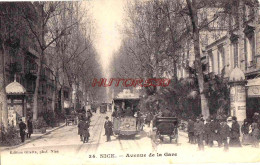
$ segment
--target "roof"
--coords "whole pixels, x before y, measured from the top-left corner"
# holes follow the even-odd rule
[[[16,82],[16,79],[15,81],[11,83],[6,86],[6,93],[9,94],[25,94],[26,92],[26,90],[20,83]]]
[[[254,78],[256,79],[251,79],[247,81],[247,85],[245,86],[260,86],[260,78]]]
[[[245,75],[242,70],[237,67],[235,67],[231,72],[229,77],[229,81],[232,82],[245,81]]]

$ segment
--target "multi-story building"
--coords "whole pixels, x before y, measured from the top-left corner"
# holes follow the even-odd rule
[[[221,37],[221,38],[210,43],[205,47],[204,56],[207,66],[207,72],[213,75],[219,75],[224,72],[224,76],[228,81],[231,71],[236,67],[242,70],[245,76],[247,82],[246,99],[246,109],[247,117],[252,117],[254,112],[260,112],[260,74],[260,29],[258,16],[258,12],[252,9],[250,10],[249,6],[245,6],[244,10],[243,22],[242,29],[235,28],[225,35]],[[239,30],[243,32],[239,36]]]
[[[26,106],[27,114],[32,113],[33,101],[33,97],[35,88],[35,84],[37,76],[37,71],[39,66],[40,51],[39,47],[28,26],[24,25],[24,34],[20,36],[16,36],[17,38],[17,44],[8,45],[6,48],[5,61],[5,68],[6,84],[13,82],[15,77],[17,82],[24,86],[26,90],[27,101]],[[45,56],[42,67],[42,71],[40,75],[40,83],[38,99],[38,111],[39,115],[48,110],[52,110],[51,106],[53,101],[52,96],[54,89],[54,78],[52,72],[53,72],[49,62],[48,56]],[[33,3],[24,3],[29,10],[33,10],[37,11],[38,10]],[[39,23],[37,14],[31,16],[35,18],[33,22],[37,27]]]

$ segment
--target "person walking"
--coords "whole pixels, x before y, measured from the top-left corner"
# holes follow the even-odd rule
[[[205,130],[204,137],[206,145],[207,145],[211,144],[209,143],[211,140],[211,134],[210,123],[210,119],[206,119],[206,122],[204,126],[205,126]]]
[[[239,139],[240,135],[240,127],[237,121],[237,119],[234,115],[232,118],[232,124],[230,138],[230,143],[229,141],[230,146],[235,147],[241,147],[241,144]]]
[[[90,135],[89,130],[89,122],[88,121],[84,121],[82,125],[82,131],[83,143],[87,143],[89,140]]]
[[[80,136],[80,140],[83,141],[83,132],[84,122],[83,117],[81,117],[78,125],[78,133]]]
[[[151,123],[151,122],[153,118],[153,116],[151,112],[150,112],[147,114],[146,121],[147,124],[149,128]]]
[[[242,143],[243,145],[247,145],[251,144],[249,132],[249,126],[250,126],[248,122],[247,123],[247,119],[245,119],[244,122],[241,127],[241,132],[243,136],[242,139]]]
[[[212,147],[213,145],[213,141],[217,141],[218,143],[219,148],[221,146],[220,143],[220,137],[219,133],[220,129],[220,124],[218,120],[216,119],[212,120],[211,119],[210,126],[211,133],[210,137],[209,146]]]
[[[26,124],[21,120],[23,119],[20,119],[19,127],[20,131],[20,135],[22,143],[25,141],[25,137],[26,133],[25,132],[26,128]]]
[[[259,143],[258,139],[260,132],[258,126],[259,125],[255,122],[253,122],[251,126],[252,128],[252,134],[251,132],[252,140],[252,146],[258,148],[259,148]]]
[[[204,124],[199,117],[195,120],[197,121],[194,123],[194,130],[198,145],[199,150],[203,151],[204,149],[203,139],[204,129]]]
[[[229,149],[229,147],[227,139],[230,135],[230,129],[228,125],[227,124],[226,120],[224,118],[220,125],[220,133],[219,131],[220,137],[220,141],[219,141],[221,145],[224,143],[224,151],[228,151]]]
[[[112,126],[113,128],[112,122],[110,121],[108,116],[107,115],[105,119],[106,119],[104,126],[105,130],[105,134],[107,138],[107,142],[110,141],[111,141],[111,136],[113,133]]]
[[[28,133],[27,134],[27,138],[30,138],[32,133],[33,133],[33,126],[32,119],[30,116],[29,119],[27,121],[27,127]]]
[[[194,121],[190,118],[188,122],[187,130],[188,132],[189,143],[194,144],[195,143],[194,136]]]

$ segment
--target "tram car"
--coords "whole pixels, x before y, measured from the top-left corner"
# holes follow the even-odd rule
[[[100,106],[100,113],[106,113],[108,108],[107,103],[102,103]]]
[[[158,138],[162,141],[164,141],[164,137],[167,136],[169,137],[171,143],[174,138],[174,141],[177,145],[178,143],[178,127],[179,123],[177,118],[175,117],[158,117],[154,120],[153,125],[154,131],[156,131],[156,139],[158,139]]]
[[[126,98],[114,98],[112,104],[112,111],[113,127],[113,131],[115,135],[119,135],[119,137],[123,135],[124,136],[134,136],[137,134],[138,134],[140,127],[138,126],[139,122],[137,122],[137,116],[135,116],[138,106],[140,99],[138,98],[130,98],[124,97]]]

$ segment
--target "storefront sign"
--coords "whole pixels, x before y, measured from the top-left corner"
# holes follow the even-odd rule
[[[13,107],[8,107],[8,124],[11,125],[16,126],[17,121],[16,120],[16,113]]]

